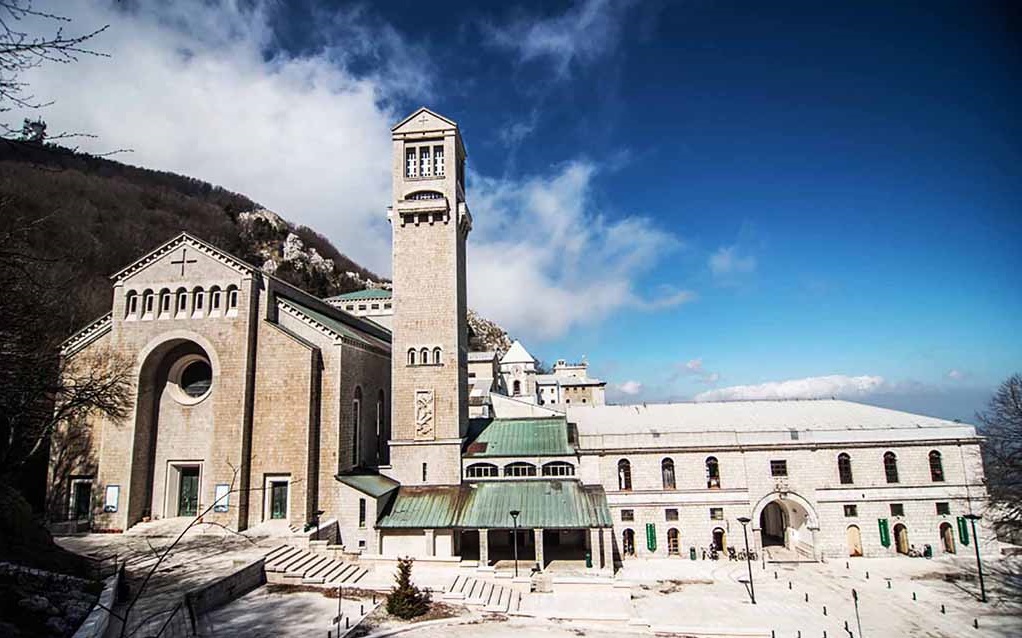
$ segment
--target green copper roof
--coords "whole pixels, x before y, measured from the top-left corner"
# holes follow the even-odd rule
[[[328,298],[329,300],[344,301],[354,301],[380,299],[390,299],[393,291],[385,289],[365,289],[362,290],[345,293]]]
[[[552,456],[574,455],[575,451],[568,441],[567,423],[564,417],[545,418],[495,419],[487,423],[473,423],[473,429],[479,432],[467,445],[464,457]]]
[[[514,525],[509,511],[519,510],[518,527],[530,528],[573,529],[613,526],[603,487],[597,486],[584,486],[576,481],[560,480],[524,481],[493,481],[445,487],[400,487],[391,508],[378,520],[377,527],[385,529],[426,528],[507,529]]]
[[[337,318],[294,300],[293,298],[285,297],[286,301],[317,322],[325,326],[336,333],[368,345],[379,345],[372,342],[367,335]],[[389,339],[385,340],[381,339],[381,341],[389,341]]]
[[[398,488],[400,484],[396,481],[387,477],[377,474],[349,474],[345,475],[336,475],[337,480],[374,498],[378,498]]]

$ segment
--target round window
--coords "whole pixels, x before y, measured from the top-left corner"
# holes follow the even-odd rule
[[[193,398],[201,397],[209,391],[212,381],[212,369],[208,362],[201,360],[197,360],[188,364],[181,373],[179,386],[186,395]]]

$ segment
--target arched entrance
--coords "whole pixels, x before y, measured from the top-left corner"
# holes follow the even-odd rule
[[[848,555],[851,557],[862,557],[862,550],[861,533],[859,527],[855,525],[852,525],[847,528],[847,539]]]
[[[894,526],[893,530],[894,534],[896,551],[900,554],[908,554],[909,550],[909,544],[907,527],[903,524],[899,523]]]
[[[947,522],[942,522],[939,529],[942,546],[944,552],[954,554],[956,552],[953,527]]]
[[[818,528],[818,519],[812,505],[804,498],[794,492],[774,492],[761,499],[753,510],[753,533],[758,532],[760,547],[766,549],[775,547],[779,550],[773,558],[796,559],[800,557],[812,559],[816,559],[814,543],[815,532]],[[795,556],[785,553],[781,548],[793,552]],[[769,550],[766,557],[771,558]]]
[[[726,534],[723,528],[717,527],[712,531],[712,542],[713,546],[717,551],[721,552],[725,551],[726,545]]]
[[[210,503],[213,498],[213,482],[206,475],[205,459],[214,429],[214,412],[211,397],[215,392],[219,366],[212,349],[199,336],[176,330],[175,336],[153,344],[143,352],[139,373],[130,487],[128,497],[126,528],[146,517],[195,516],[200,503]]]
[[[634,531],[631,529],[625,529],[622,534],[622,554],[626,556],[635,556],[635,540]]]

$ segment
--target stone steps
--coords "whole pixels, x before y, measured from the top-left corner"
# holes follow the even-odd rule
[[[482,607],[484,611],[506,613],[519,610],[521,594],[506,586],[487,580],[475,578],[465,575],[458,575],[443,595],[443,599],[462,602],[466,605]]]
[[[339,560],[317,551],[311,551],[285,545],[273,549],[267,554],[264,566],[268,582],[291,584],[319,584],[327,586],[352,585],[358,582],[367,574],[369,570],[355,564]]]

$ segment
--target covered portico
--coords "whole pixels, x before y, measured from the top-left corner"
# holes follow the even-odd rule
[[[381,532],[417,529],[454,529],[454,553],[465,560],[478,560],[480,568],[515,557],[516,537],[518,561],[535,564],[543,570],[551,560],[585,561],[588,554],[593,569],[611,568],[611,518],[604,491],[601,486],[584,486],[573,480],[537,480],[508,482],[486,482],[447,487],[401,488],[392,506],[377,523]]]

